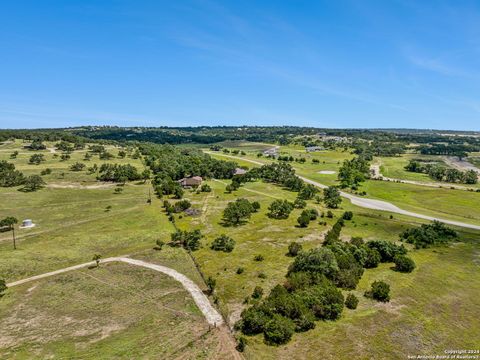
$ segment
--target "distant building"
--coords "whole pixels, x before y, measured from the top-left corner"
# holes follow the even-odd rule
[[[234,171],[233,175],[244,175],[247,171],[247,170],[240,168],[236,168]]]
[[[178,180],[178,181],[182,187],[195,187],[200,186],[203,180],[202,177],[198,176],[194,176],[186,178],[185,178]]]
[[[320,146],[307,146],[309,147],[305,147],[306,152],[313,152],[320,151],[324,150],[324,148]]]
[[[263,155],[267,157],[276,157],[278,154],[278,148],[276,147],[268,149],[264,151],[263,150]]]

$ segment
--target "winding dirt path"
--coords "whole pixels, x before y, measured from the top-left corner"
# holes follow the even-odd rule
[[[405,210],[402,209],[391,203],[385,201],[366,198],[358,197],[359,196],[340,191],[341,196],[350,200],[352,204],[365,208],[376,210],[391,212],[414,217],[431,221],[437,220],[447,224],[476,230],[480,230],[480,225],[476,225],[457,221],[444,219],[421,214]],[[258,165],[265,165],[265,163],[240,157],[213,152],[205,151],[207,153],[213,154],[234,159],[243,160]],[[316,181],[301,176],[297,176],[307,183],[311,184],[320,188],[326,188],[327,186]]]
[[[181,283],[184,288],[190,293],[197,306],[204,315],[209,324],[215,326],[220,326],[224,324],[223,318],[211,304],[208,299],[198,286],[194,282],[184,275],[171,268],[139,260],[123,257],[111,257],[100,260],[100,263],[121,262],[154,270],[160,272],[169,276]],[[96,265],[93,261],[34,276],[6,284],[10,287],[16,286],[33,281],[76,270]]]

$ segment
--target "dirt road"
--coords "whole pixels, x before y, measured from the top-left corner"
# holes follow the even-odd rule
[[[169,276],[181,283],[184,288],[190,293],[194,301],[200,310],[204,315],[209,324],[215,326],[219,326],[224,323],[223,318],[211,304],[208,299],[198,286],[194,282],[184,275],[171,268],[147,262],[141,260],[137,260],[125,257],[111,257],[100,260],[100,263],[121,262],[154,270],[160,272]],[[7,287],[14,287],[29,282],[49,277],[71,271],[92,266],[95,266],[95,262],[89,262],[65,268],[31,277],[13,282],[7,284]]]
[[[480,225],[476,225],[462,222],[434,217],[421,214],[401,209],[395,205],[385,201],[365,198],[344,192],[340,192],[341,196],[350,200],[352,204],[365,208],[376,210],[386,211],[400,214],[414,217],[431,221],[437,220],[447,224],[471,229],[480,230]],[[240,157],[212,152],[206,152],[211,153],[221,156],[246,161],[258,165],[264,165],[265,163]],[[327,186],[316,181],[300,176],[299,177],[305,182],[321,188],[326,188]]]

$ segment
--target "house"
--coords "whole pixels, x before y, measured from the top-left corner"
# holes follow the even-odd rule
[[[236,175],[242,175],[246,174],[247,170],[240,168],[236,168],[233,173],[234,177]]]
[[[324,148],[320,146],[309,146],[305,147],[306,152],[313,152],[320,151],[324,150]]]
[[[198,176],[191,176],[193,177],[183,178],[179,180],[178,181],[182,187],[187,188],[191,187],[195,187],[200,186],[203,180],[202,177]]]
[[[276,157],[278,154],[278,147],[273,147],[275,148],[266,149],[268,150],[263,151],[263,155],[267,157]]]
[[[25,219],[24,221],[23,219],[21,226],[20,224],[20,228],[28,228],[35,227],[35,225],[32,221],[31,219]]]

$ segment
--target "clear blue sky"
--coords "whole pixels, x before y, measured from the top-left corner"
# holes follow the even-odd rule
[[[480,130],[480,1],[421,1],[413,0],[381,1],[259,1],[166,1],[16,0],[2,2],[0,9],[0,128],[73,126],[87,124],[143,126],[252,125],[299,125],[323,127],[400,127]]]

